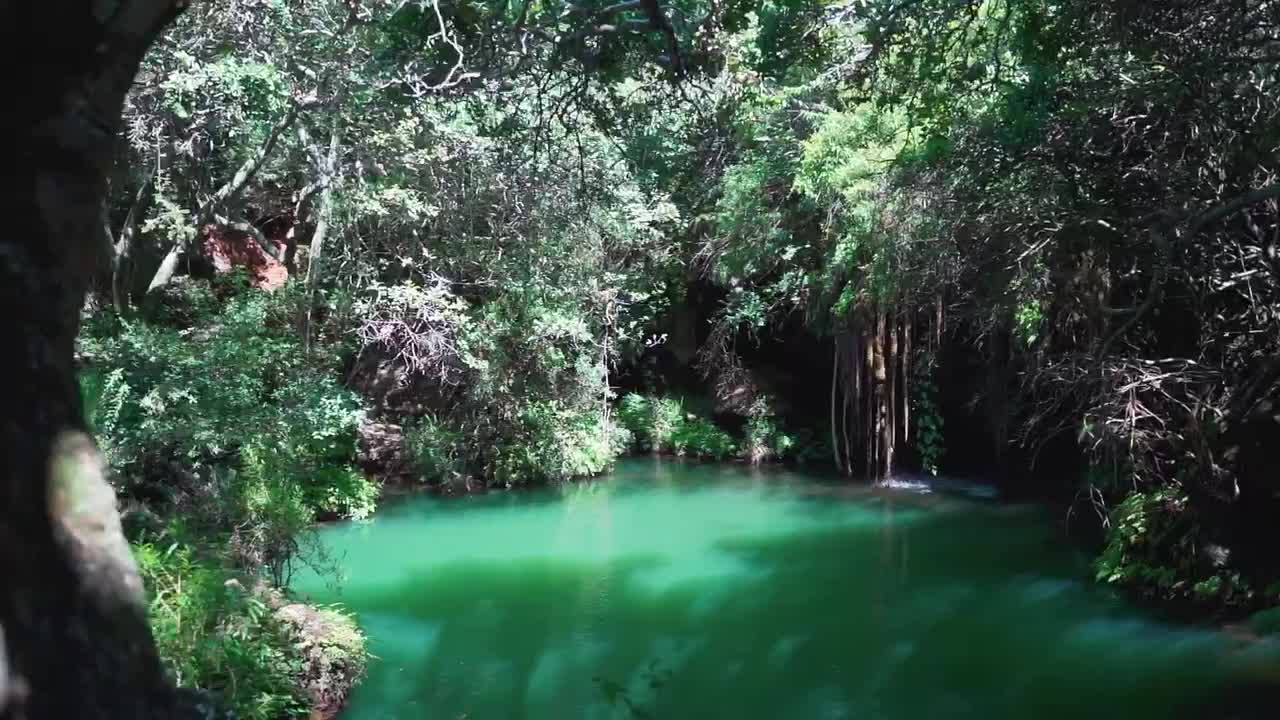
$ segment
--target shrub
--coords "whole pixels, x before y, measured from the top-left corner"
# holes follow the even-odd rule
[[[209,283],[187,276],[180,276],[153,293],[149,301],[149,315],[154,321],[177,328],[189,328],[201,320],[217,313],[220,304],[216,293]]]
[[[1096,579],[1101,582],[1122,586],[1157,601],[1171,601],[1216,608],[1231,606],[1250,606],[1257,598],[1253,588],[1230,565],[1228,556],[1206,539],[1187,497],[1178,488],[1167,487],[1151,491],[1132,493],[1113,509],[1105,547],[1095,562]]]
[[[233,528],[230,545],[233,559],[244,568],[265,568],[276,585],[286,585],[292,572],[292,564],[299,549],[299,536],[310,528],[315,519],[315,509],[306,502],[306,491],[285,459],[254,446],[242,449],[239,472],[233,471],[230,492],[220,493],[222,502],[230,501],[232,516],[228,525]]]
[[[629,432],[633,446],[639,449],[652,449],[653,445],[652,430],[650,419],[651,407],[651,399],[639,394],[631,393],[622,397],[617,411],[618,423]]]
[[[462,454],[464,438],[462,434],[434,416],[424,416],[404,432],[404,442],[414,467],[422,480],[430,482],[448,482],[465,474],[466,466]]]
[[[409,372],[428,375],[442,382],[450,382],[459,371],[461,362],[457,345],[458,327],[464,323],[465,304],[451,292],[449,282],[435,276],[429,284],[423,285],[407,282],[394,285],[373,284],[354,304],[354,310],[360,319],[356,333],[363,347],[377,346],[401,362]]]
[[[148,593],[148,614],[161,660],[177,685],[218,693],[237,716],[251,720],[274,720],[284,717],[306,717],[311,710],[334,708],[333,690],[346,693],[362,674],[368,659],[365,638],[349,615],[336,608],[316,608],[295,604],[285,606],[278,592],[271,590],[247,590],[236,576],[211,559],[199,557],[191,547],[176,543],[145,542],[132,546]],[[315,619],[319,622],[298,623],[298,618]]]
[[[307,485],[307,503],[325,517],[359,520],[369,519],[375,510],[380,491],[379,486],[356,468],[348,465],[324,465],[314,470],[314,476]]]
[[[181,331],[133,321],[95,324],[81,339],[81,354],[89,367],[80,376],[89,421],[113,451],[112,467],[125,478],[142,475],[157,458],[172,458],[193,466],[223,463],[244,445],[273,443],[310,462],[347,463],[354,457],[356,430],[363,415],[357,397],[333,381],[334,366],[309,364],[292,327],[283,322],[271,296],[254,291],[229,301],[223,310],[192,329]]]
[[[631,435],[634,447],[640,450],[653,452],[674,451],[673,439],[677,431],[685,421],[685,412],[681,401],[668,397],[652,398],[636,394],[628,394],[622,398],[618,413],[619,422]]]
[[[162,662],[178,685],[218,692],[239,717],[251,720],[305,716],[307,707],[295,681],[301,666],[288,638],[264,601],[247,593],[232,576],[215,564],[198,560],[191,549],[174,543],[164,548],[146,542],[133,547],[148,592],[150,621]]]
[[[687,455],[705,459],[723,460],[733,455],[738,447],[731,436],[708,419],[695,417],[687,419],[676,428],[671,437],[672,448],[677,455]]]
[[[592,476],[604,471],[612,464],[615,454],[601,415],[595,412],[576,412],[549,402],[532,404],[520,414],[520,429],[494,448],[487,474],[506,486],[543,482],[562,482],[577,477]]]
[[[650,434],[653,451],[676,450],[675,439],[676,435],[684,424],[686,416],[682,403],[674,398],[665,397],[652,400],[649,422]]]
[[[796,448],[797,438],[784,432],[775,417],[769,416],[756,416],[750,418],[746,425],[743,446],[743,454],[753,464],[785,458]]]
[[[109,371],[91,371],[80,374],[80,388],[86,424],[97,437],[100,448],[109,464],[118,464],[125,458],[121,454],[129,442],[121,436],[128,426],[122,422],[132,389],[127,382],[122,368],[116,368]]]
[[[508,486],[566,481],[574,478],[596,475],[606,470],[630,442],[630,432],[613,425],[605,426],[605,418],[596,410],[576,411],[551,402],[529,404],[508,423],[482,425],[470,435],[433,416],[424,417],[405,432],[405,444],[417,471],[425,481],[446,482],[469,476],[483,477],[499,485]]]
[[[734,455],[738,448],[732,436],[717,426],[710,420],[685,411],[684,404],[679,400],[668,397],[653,398],[629,393],[620,402],[617,415],[620,428],[626,435],[621,439],[629,442],[625,447],[642,451],[659,452],[670,452],[677,455],[722,460]],[[784,445],[789,449],[792,440],[778,432],[771,430],[767,438],[754,438],[767,443],[772,452]]]
[[[187,524],[226,546],[232,559],[247,569],[264,568],[277,582],[287,577],[301,534],[318,517],[364,518],[372,513],[378,489],[353,468],[356,432],[364,413],[356,397],[331,378],[337,369],[331,358],[307,357],[291,323],[290,293],[247,292],[226,298],[218,312],[183,330],[132,321],[94,323],[81,341],[81,354],[88,367],[80,376],[87,418],[97,432],[117,482],[126,495],[175,498],[190,511]]]

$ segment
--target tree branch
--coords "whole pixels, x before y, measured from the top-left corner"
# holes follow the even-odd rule
[[[259,170],[276,145],[280,136],[296,121],[300,110],[299,102],[291,102],[288,111],[272,127],[264,143],[239,166],[231,179],[200,205],[195,217],[197,230],[213,220],[218,210],[226,203],[240,194]],[[148,295],[171,282],[183,253],[187,251],[187,241],[174,243],[164,258],[148,286]]]
[[[1167,274],[1167,268],[1173,249],[1173,242],[1166,238],[1163,231],[1158,230],[1153,232],[1160,256],[1153,273],[1152,279],[1144,300],[1124,323],[1106,338],[1099,350],[1098,357],[1105,357],[1112,344],[1137,324],[1153,307],[1160,297]],[[1184,237],[1193,237],[1209,225],[1219,222],[1248,207],[1280,195],[1280,182],[1239,195],[1220,205],[1203,211],[1191,217]],[[1164,218],[1177,239],[1176,225],[1190,213],[1185,212],[1157,211],[1138,220],[1139,225],[1148,224]]]
[[[215,215],[214,219],[217,224],[233,230],[247,234],[257,243],[266,254],[274,259],[283,261],[281,255],[256,226],[246,221],[232,221],[221,215]]]
[[[272,127],[264,143],[239,166],[232,178],[203,203],[196,217],[196,226],[201,226],[211,219],[216,211],[233,198],[238,196],[260,169],[273,150],[279,138],[297,119],[299,111],[299,104],[291,102],[288,111]]]
[[[1250,206],[1264,201],[1274,197],[1280,197],[1280,182],[1242,194],[1223,204],[1200,213],[1191,220],[1188,227],[1190,234],[1194,234],[1207,226],[1222,220]]]

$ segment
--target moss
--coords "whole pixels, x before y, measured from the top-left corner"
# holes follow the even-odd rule
[[[337,606],[319,607],[294,602],[276,609],[275,617],[282,625],[301,661],[297,681],[299,688],[307,698],[313,717],[334,717],[341,710],[351,693],[362,678],[366,669],[368,658],[365,635],[359,628],[354,618]]]

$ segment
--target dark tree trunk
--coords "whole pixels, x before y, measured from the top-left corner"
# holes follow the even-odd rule
[[[72,360],[80,310],[92,275],[107,263],[102,242],[100,209],[122,102],[145,49],[185,3],[177,0],[121,0],[115,3],[74,0],[0,1],[0,29],[14,106],[0,117],[4,189],[0,196],[0,335],[8,346],[0,360],[6,391],[0,410],[0,662],[0,718],[165,718],[179,715],[177,696],[166,684],[147,624],[138,574],[121,533],[111,488],[105,481],[96,449],[85,432]]]
[[[846,371],[847,385],[852,385],[852,396],[846,398],[846,417],[852,417],[855,433],[859,432],[859,428],[863,426],[862,409],[862,390],[863,360],[861,328],[859,328],[850,337],[850,353]],[[848,474],[853,475],[855,471],[853,449],[857,445],[850,442],[850,433],[846,429],[845,438],[845,453],[848,459]]]
[[[839,441],[840,425],[837,414],[837,401],[839,385],[841,336],[837,334],[833,341],[833,362],[830,401],[831,440],[833,457],[837,471],[843,471],[845,467],[841,452],[841,446]]]
[[[892,474],[899,431],[897,369],[900,362],[896,318],[889,314],[885,321],[885,328],[887,349],[886,356],[886,379],[885,383],[886,395],[884,410],[886,417],[883,442],[886,446],[884,453],[884,470],[882,478],[886,478]]]
[[[887,477],[891,473],[892,453],[891,442],[892,430],[889,410],[891,399],[888,384],[889,378],[887,364],[888,347],[886,329],[886,312],[882,309],[876,309],[874,325],[875,349],[872,365],[874,432],[871,438],[876,448],[873,469],[875,479],[879,480]]]
[[[871,313],[862,330],[865,350],[865,360],[863,370],[865,385],[862,433],[865,450],[864,470],[869,479],[873,479],[878,464],[876,452],[877,445],[876,410],[877,389],[874,371],[876,361],[875,314]]]
[[[913,358],[911,342],[913,310],[907,309],[904,315],[901,328],[900,391],[900,440],[903,450],[909,452],[911,438],[910,391],[910,381],[913,368]]]

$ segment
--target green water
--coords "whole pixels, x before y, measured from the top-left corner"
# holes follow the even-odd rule
[[[341,602],[358,614],[378,658],[344,718],[501,719],[723,718],[756,719],[1126,718],[1225,717],[1224,701],[1242,699],[1244,684],[1275,671],[1267,644],[1242,647],[1223,634],[1160,624],[1087,582],[1084,561],[1060,540],[1043,511],[921,493],[853,490],[788,473],[643,460],[626,462],[606,481],[555,490],[457,499],[418,498],[393,504],[372,523],[327,528],[322,542],[339,557],[346,576],[339,591],[313,575],[297,578],[294,588],[320,602]]]

